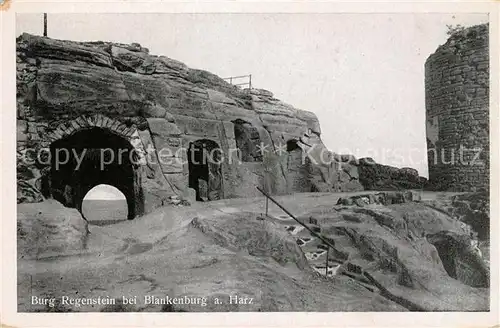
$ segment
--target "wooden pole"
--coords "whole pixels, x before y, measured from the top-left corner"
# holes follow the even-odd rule
[[[325,276],[328,276],[328,270],[329,254],[329,249],[330,249],[328,246],[326,253],[326,257],[325,272]]]
[[[259,187],[257,185],[256,188],[258,190],[287,214],[293,219],[307,230],[314,236],[322,241],[326,246],[334,248],[336,247],[329,241],[324,238],[319,234],[315,232],[309,227],[298,219],[290,212],[285,208],[271,196],[266,192]]]
[[[43,36],[46,37],[47,37],[47,13],[44,13],[44,23]]]
[[[269,200],[267,196],[266,199],[266,207],[265,205],[266,209],[266,218],[268,215],[268,206]]]

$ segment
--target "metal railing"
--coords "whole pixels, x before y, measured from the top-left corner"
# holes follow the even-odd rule
[[[248,89],[252,89],[252,76],[250,73],[249,75],[233,76],[225,78],[222,79],[226,81],[227,81],[231,84],[236,86],[240,88],[244,88],[242,87],[247,85]]]

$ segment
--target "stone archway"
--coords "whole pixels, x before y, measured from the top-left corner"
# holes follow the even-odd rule
[[[100,115],[91,117],[82,117],[58,127],[49,138],[54,141],[50,144],[51,164],[48,187],[50,196],[67,206],[76,208],[81,212],[83,200],[88,191],[100,184],[106,184],[115,187],[125,195],[128,209],[128,219],[132,219],[144,213],[144,199],[141,184],[141,172],[138,168],[145,162],[145,153],[136,128],[126,126],[116,121]]]
[[[196,191],[196,200],[200,201],[215,200],[223,198],[222,191],[222,178],[221,167],[222,151],[216,142],[208,139],[201,139],[190,143],[188,151],[189,186]]]

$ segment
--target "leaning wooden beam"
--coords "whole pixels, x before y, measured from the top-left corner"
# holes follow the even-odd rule
[[[260,188],[261,187],[256,186],[257,190],[259,190],[262,194],[268,198],[287,214],[291,217],[298,223],[306,229],[314,236],[321,240],[324,244],[330,247],[335,250],[335,246],[329,241],[311,229],[305,224],[298,219],[290,212],[266,192]]]

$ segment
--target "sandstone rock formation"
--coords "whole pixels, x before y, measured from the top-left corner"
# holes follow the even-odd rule
[[[147,237],[148,243],[135,239],[144,237],[137,232],[159,223],[154,217],[143,220],[126,221],[108,230],[103,227],[93,227],[94,238],[98,238],[100,234],[105,234],[107,243],[117,242],[117,249],[111,253],[100,249],[92,256],[88,255],[84,262],[67,257],[42,268],[21,260],[20,267],[27,265],[39,269],[31,286],[29,276],[34,270],[19,270],[19,311],[24,312],[79,312],[116,311],[139,312],[222,312],[233,311],[250,312],[265,311],[407,311],[404,307],[381,296],[370,292],[345,276],[335,277],[333,282],[325,279],[313,271],[293,238],[277,223],[259,220],[259,213],[238,212],[227,214],[217,210],[212,218],[208,206],[200,217],[184,220],[181,227],[158,229]],[[62,295],[84,298],[114,298],[119,301],[114,305],[96,305],[68,306],[60,303]],[[153,295],[158,298],[169,297],[206,298],[206,305],[192,304],[178,304],[171,306],[144,302],[144,297]],[[52,307],[30,303],[28,295],[50,295],[59,301]],[[118,303],[124,295],[137,296],[137,304],[125,305]],[[244,304],[230,303],[230,297],[253,298],[251,303]],[[122,247],[112,232],[118,234],[125,231],[127,247]],[[168,211],[169,216],[175,217],[187,211]],[[215,298],[223,303],[214,303]],[[167,211],[163,208],[157,211]]]
[[[319,233],[330,241],[335,247],[334,251],[330,250],[329,266],[336,267],[337,274],[344,274],[362,283],[370,290],[377,290],[389,299],[397,302],[414,311],[437,311],[484,310],[488,308],[489,270],[484,260],[471,245],[469,230],[456,219],[423,203],[417,203],[401,197],[400,201],[385,206],[372,202],[360,206],[351,201],[348,206],[342,205],[332,208],[321,207],[301,216],[303,222],[314,222]],[[357,196],[353,200],[375,198],[381,195],[368,194]],[[316,257],[316,262],[325,262],[325,250],[320,258]],[[316,240],[318,250],[326,249]],[[298,235],[302,238],[308,234],[304,231]],[[465,299],[456,295],[469,295]],[[319,270],[325,270],[323,265]]]
[[[486,263],[479,249],[474,245],[469,237],[451,232],[447,231],[442,231],[437,233],[432,234],[427,237],[430,243],[434,245],[438,251],[444,267],[449,276],[462,282],[470,286],[477,287],[489,287],[490,283],[490,276],[489,267]]]
[[[169,311],[463,311],[487,311],[489,307],[489,273],[482,258],[470,246],[469,229],[460,221],[443,211],[430,206],[426,201],[414,202],[407,198],[391,204],[335,205],[335,194],[296,194],[277,198],[303,221],[335,246],[329,252],[328,277],[325,277],[326,248],[324,244],[296,222],[275,207],[270,208],[269,216],[263,216],[258,205],[263,199],[226,199],[207,203],[197,202],[189,207],[163,207],[139,220],[125,221],[109,226],[91,226],[87,248],[70,254],[65,250],[59,255],[37,262],[20,258],[18,262],[19,311]],[[104,297],[120,299],[123,295],[137,296],[138,304],[106,306],[67,306],[57,305],[52,308],[29,303],[31,295],[43,295],[93,298]],[[157,304],[145,304],[143,298],[148,295],[178,297],[206,297],[211,300],[205,307],[189,304],[168,307]],[[253,304],[229,304],[232,295],[254,298]],[[359,194],[358,199],[368,198],[376,193]],[[223,304],[213,304],[216,297],[223,299]],[[85,261],[80,260],[85,253]]]
[[[276,194],[312,190],[308,166],[303,159],[305,150],[302,142],[312,139],[318,151],[327,151],[321,141],[319,124],[314,114],[294,108],[274,98],[271,92],[256,89],[241,90],[208,72],[188,68],[183,64],[166,57],[149,55],[147,49],[137,46],[96,42],[81,43],[55,40],[24,34],[17,39],[18,151],[18,202],[35,202],[51,196],[68,206],[79,207],[86,192],[98,183],[108,183],[121,190],[129,202],[129,211],[131,218],[150,211],[174,194],[189,199],[199,198],[199,180],[204,180],[209,189],[206,197],[214,199],[256,195],[255,185],[269,185]],[[125,149],[139,158],[137,162],[118,165],[114,161],[104,178],[90,169],[81,174],[70,174],[74,165],[70,163],[62,170],[54,170],[54,158],[58,149],[90,148]],[[200,150],[205,144],[221,150],[224,160],[220,165],[204,166],[192,166],[188,160],[187,149]],[[347,182],[339,178],[321,177],[322,181],[329,189]],[[270,152],[267,158],[258,153],[257,147],[262,142]],[[297,147],[287,152],[286,143],[293,142]],[[347,181],[355,189],[362,189],[361,185]],[[282,149],[277,156],[271,152]],[[86,167],[93,167],[95,163],[91,161]]]
[[[63,255],[78,254],[85,250],[88,236],[87,222],[83,220],[81,214],[75,209],[67,208],[55,200],[47,200],[43,202],[34,204],[19,204],[17,210],[17,247],[18,257],[22,259],[39,259]]]
[[[137,296],[156,295],[213,297],[254,296],[255,302],[251,306],[225,305],[166,307],[151,305],[76,308],[77,311],[485,311],[489,308],[489,278],[488,255],[479,253],[469,224],[483,242],[489,239],[489,203],[487,194],[465,194],[430,202],[422,199],[420,192],[403,189],[421,189],[427,182],[413,169],[380,165],[369,159],[328,152],[321,139],[321,130],[316,115],[281,102],[269,90],[241,89],[208,72],[190,68],[168,57],[151,55],[143,46],[96,42],[70,42],[23,34],[17,40],[17,102],[18,268],[20,311],[54,311],[29,304],[27,295],[66,295],[92,297],[105,295],[118,298],[130,292]],[[144,220],[125,221],[109,227],[88,225],[80,213],[84,195],[96,185],[105,183],[116,187],[126,196],[129,219],[149,213]],[[288,205],[298,205],[302,222],[334,244],[329,263],[319,266],[326,256],[326,246],[290,218],[260,215],[257,185],[274,195],[287,195]],[[304,192],[339,192],[368,190],[339,200],[334,194],[298,194]],[[487,181],[467,171],[467,186]],[[471,115],[480,122],[471,135],[479,131],[484,115],[475,110]],[[452,112],[437,115],[445,124]],[[327,198],[319,206],[311,199]],[[478,72],[484,69],[483,63],[475,63]],[[76,310],[57,306],[55,311]],[[479,86],[475,94],[484,95]],[[460,62],[466,57],[455,54]]]
[[[469,234],[474,240],[474,244],[467,243],[461,246],[462,249],[468,249],[472,248],[474,253],[481,253],[487,265],[485,269],[489,271],[490,255],[490,208],[489,193],[485,192],[476,192],[472,193],[462,193],[446,197],[441,197],[435,200],[429,201],[425,201],[427,205],[435,209],[447,214],[467,227]],[[447,236],[445,238],[449,239],[451,237]]]
[[[411,191],[407,191],[403,192],[381,192],[373,194],[364,194],[352,196],[341,198],[337,201],[337,205],[356,205],[362,207],[366,205],[375,204],[384,205],[399,204],[409,202],[416,202],[421,200],[421,195],[419,192]]]
[[[432,206],[439,210],[443,211],[447,213],[458,220],[463,222],[472,228],[478,239],[484,241],[489,240],[490,236],[490,208],[489,193],[485,192],[477,192],[473,193],[463,193],[427,202]]]
[[[105,42],[71,42],[24,34],[17,39],[17,138],[18,160],[18,203],[40,201],[46,198],[54,198],[66,205],[80,209],[82,198],[95,185],[105,183],[117,187],[127,198],[130,218],[149,212],[174,195],[190,201],[252,196],[257,194],[256,185],[265,188],[273,194],[316,191],[352,191],[375,188],[418,187],[418,177],[413,174],[401,176],[396,169],[377,177],[384,166],[372,167],[329,152],[322,142],[319,122],[313,113],[297,109],[275,98],[271,92],[259,89],[242,90],[209,72],[190,68],[179,62],[164,56],[151,55],[147,49],[136,44],[128,45]],[[111,158],[104,173],[94,170],[104,156],[101,151],[108,148],[114,152],[124,150],[126,155]],[[198,153],[212,160],[220,159],[220,164],[195,164],[196,158],[190,153]],[[58,155],[60,161],[68,161],[59,168],[54,167]],[[74,170],[82,157],[81,169]],[[411,177],[407,184],[398,180]],[[264,147],[267,151],[261,154],[258,147]],[[71,150],[67,157],[61,150]],[[94,149],[85,154],[83,149]]]

